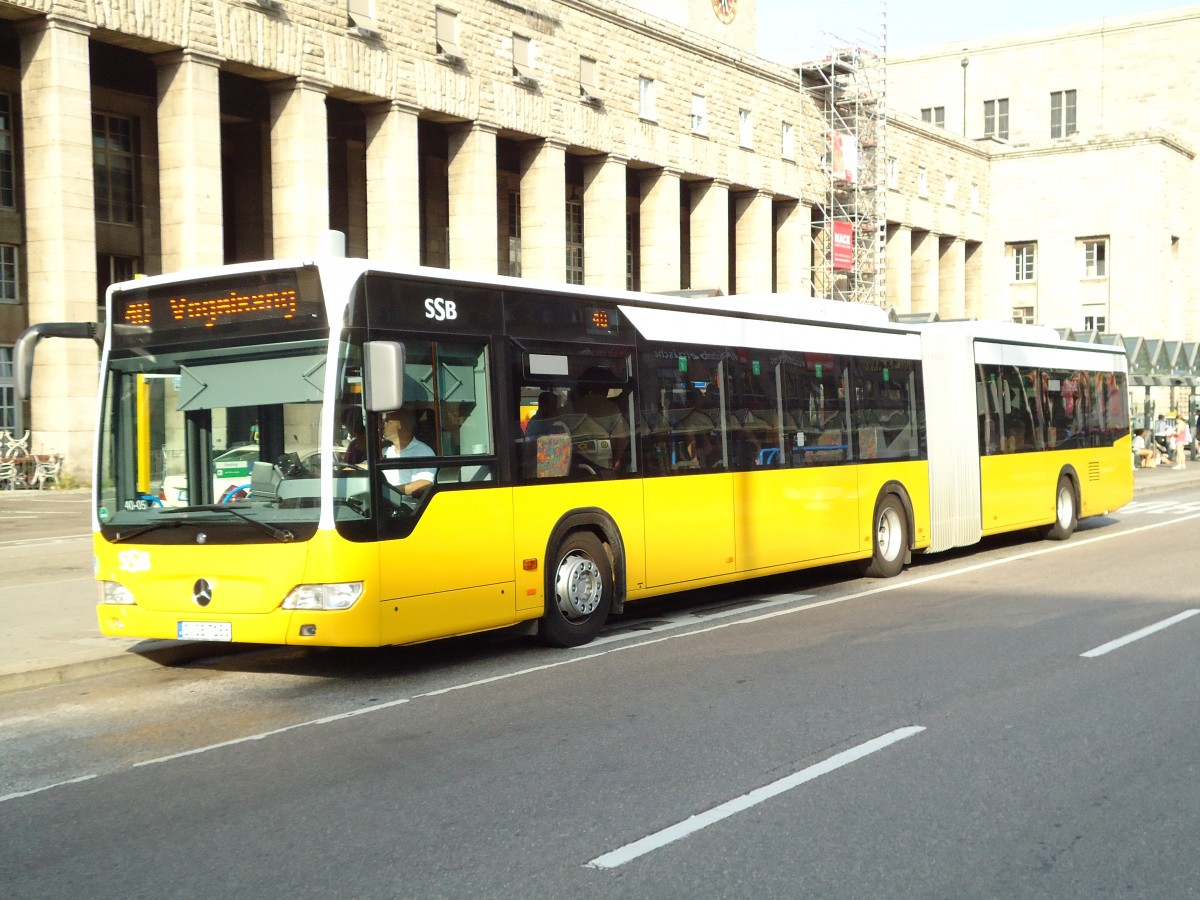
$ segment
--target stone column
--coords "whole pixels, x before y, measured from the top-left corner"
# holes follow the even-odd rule
[[[664,169],[657,169],[645,173],[641,179],[640,228],[640,286],[643,291],[675,291],[681,288],[680,173]]]
[[[379,105],[368,111],[366,125],[367,135],[366,156],[367,178],[367,244],[369,257],[413,264],[420,263],[420,202],[418,122],[416,110],[398,102]]]
[[[490,274],[498,273],[497,169],[495,128],[476,123],[448,131],[449,255],[451,268]]]
[[[940,238],[938,290],[939,294],[938,312],[942,320],[961,318],[965,317],[965,242],[959,238]]]
[[[224,262],[222,199],[221,141],[219,97],[219,60],[185,49],[155,57],[158,80],[158,138],[162,263],[165,273],[200,266],[219,265]]]
[[[584,215],[584,281],[589,286],[621,289],[626,288],[627,232],[626,225],[627,219],[626,160],[609,154],[592,158],[585,163],[583,177]]]
[[[317,252],[321,235],[329,229],[328,137],[325,87],[306,79],[297,79],[272,88],[270,97],[271,113],[270,139],[273,254],[277,258],[306,256]]]
[[[97,316],[97,282],[88,26],[53,15],[19,24],[21,67],[25,248],[29,322],[95,321]],[[36,453],[63,453],[67,472],[86,481],[90,477],[97,383],[97,348],[91,341],[58,339],[45,341],[37,349],[32,386],[31,413],[32,448]]]
[[[736,250],[736,293],[770,293],[772,286],[772,247],[773,227],[771,195],[760,191],[750,192],[740,192],[734,195],[735,244]]]
[[[731,293],[729,249],[729,183],[715,180],[706,182],[693,182],[690,186],[690,253],[691,287],[695,289],[717,289],[726,294]]]
[[[548,140],[541,140],[525,145],[522,150],[520,191],[521,199],[521,259],[523,276],[560,282],[565,281],[566,261],[566,213],[565,144]]]
[[[964,315],[969,318],[984,318],[983,300],[985,288],[983,269],[984,252],[982,244],[978,242],[964,242]]]
[[[797,200],[776,204],[775,209],[776,290],[781,293],[799,294],[806,297],[812,295],[811,275],[812,257],[811,230],[811,207]]]
[[[886,247],[887,271],[887,306],[900,314],[912,313],[912,231],[910,226],[889,224],[888,229]]]
[[[914,230],[912,234],[911,271],[911,304],[913,313],[928,313],[937,312],[939,307],[939,289],[938,285],[939,265],[939,237],[936,233]]]

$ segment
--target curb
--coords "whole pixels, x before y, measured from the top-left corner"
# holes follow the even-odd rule
[[[212,660],[257,652],[292,648],[255,644],[228,644],[208,642],[147,641],[116,655],[0,674],[0,695],[28,689],[60,684],[147,667],[170,668],[200,661]]]

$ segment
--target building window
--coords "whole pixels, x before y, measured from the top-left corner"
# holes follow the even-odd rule
[[[9,244],[0,244],[0,302],[7,303],[16,303],[20,301],[19,287],[18,246]]]
[[[16,427],[16,403],[12,356],[12,349],[8,347],[0,347],[0,430],[12,432]]]
[[[708,122],[706,97],[696,94],[692,94],[691,103],[691,129],[694,134],[703,135],[708,135]]]
[[[640,216],[635,209],[629,208],[626,213],[626,289],[635,291],[640,289]]]
[[[1007,98],[984,101],[984,136],[1007,140],[1009,136],[1009,122],[1008,118],[1009,102]]]
[[[899,163],[897,157],[889,157],[887,161],[887,187],[892,190],[898,190],[899,186]]]
[[[1014,307],[1012,311],[1012,322],[1020,324],[1034,324],[1034,306],[1022,306],[1020,307]]]
[[[93,115],[93,155],[96,219],[101,222],[116,224],[135,224],[135,190],[134,124],[133,119],[98,113]]]
[[[351,26],[378,35],[378,26],[375,20],[374,0],[347,0],[347,13]]]
[[[586,100],[594,100],[599,98],[598,71],[596,60],[588,57],[580,57],[580,93],[582,98]]]
[[[928,197],[928,177],[926,167],[918,167],[917,180],[917,191],[918,197]]]
[[[566,206],[566,283],[580,285],[584,284],[583,204],[581,199],[568,199]]]
[[[132,280],[135,276],[139,267],[139,262],[136,258],[116,256],[107,254],[97,254],[96,259],[97,283],[97,300],[100,311],[99,318],[102,322],[105,317],[104,313],[106,290],[112,284]]]
[[[938,127],[945,128],[945,110],[944,106],[924,108],[921,111],[922,121],[932,124]]]
[[[1054,92],[1051,95],[1051,138],[1062,138],[1077,133],[1076,120],[1076,90]]]
[[[449,59],[462,59],[462,53],[459,42],[458,31],[458,16],[454,12],[438,7],[435,14],[436,42],[436,50],[438,54]]]
[[[1014,263],[1014,272],[1013,281],[1018,282],[1031,282],[1035,280],[1035,244],[1012,244]]]
[[[944,201],[945,205],[953,207],[955,205],[956,183],[954,176],[947,176],[945,184],[945,192]]]
[[[1083,241],[1084,261],[1084,278],[1100,278],[1107,277],[1107,239],[1089,239]]]
[[[741,147],[748,149],[753,147],[753,121],[751,111],[744,109],[739,109],[739,142]]]
[[[508,190],[507,195],[507,243],[508,249],[507,272],[501,273],[516,277],[521,276],[521,196],[519,190]]]
[[[781,156],[783,160],[790,161],[795,161],[795,149],[794,128],[790,123],[784,122],[782,125],[782,137]]]
[[[639,117],[645,120],[653,121],[657,119],[655,98],[656,84],[653,79],[642,76],[639,80]]]
[[[520,80],[528,82],[536,82],[534,71],[534,49],[530,38],[513,33],[512,37],[513,45],[513,75]]]
[[[1084,322],[1084,330],[1089,331],[1106,332],[1106,314],[1101,310],[1088,313],[1085,309]]]
[[[0,93],[0,208],[15,208],[15,158],[12,107],[12,100],[9,94]]]
[[[978,184],[973,183],[971,186],[970,200],[971,210],[974,214],[980,212],[980,192]]]

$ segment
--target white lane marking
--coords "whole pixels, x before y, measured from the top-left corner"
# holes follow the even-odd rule
[[[1200,609],[1191,609],[1153,625],[1147,627],[1083,653],[1080,657],[1087,658],[1096,658],[1138,640],[1186,620],[1200,613]]]
[[[882,586],[816,602],[772,611],[741,619],[716,623],[691,630],[662,635],[646,640],[637,640],[639,633],[630,632],[627,636],[631,641],[624,645],[563,658],[557,661],[458,684],[420,694],[272,730],[137,763],[132,767],[145,766],[263,739],[270,736],[305,727],[324,724],[395,707],[414,700],[435,697],[593,660],[614,653],[644,649],[667,641],[704,635],[715,631],[848,602],[882,593],[906,589],[1012,562],[1086,546],[1096,543],[1169,526],[1200,517],[1191,516],[1065,542],[1056,543],[1052,546],[909,580],[894,580]]]
[[[69,584],[92,583],[98,585],[93,576],[83,575],[73,578],[48,581],[28,582],[9,589],[9,594],[14,594],[19,591],[31,589],[39,589],[50,586]]]
[[[840,753],[826,760],[752,791],[596,858],[585,864],[590,868],[613,869],[683,838],[812,780],[836,770],[925,730],[921,725],[899,729]]]
[[[32,538],[4,541],[0,541],[0,549],[5,549],[58,544],[85,539],[92,540],[93,534],[83,534],[60,536],[52,538]]]
[[[36,794],[56,788],[87,781],[98,777],[95,773],[86,775],[24,791],[16,792],[0,796],[0,803]]]
[[[306,727],[331,723],[405,704],[410,702],[409,698],[401,698],[385,703],[361,708],[289,725],[247,737],[239,738],[191,749],[174,754],[134,763],[130,768],[137,768],[158,764],[252,741],[262,740],[269,737]]]
[[[707,613],[701,610],[679,612],[663,617],[661,624],[642,629],[631,627],[593,640],[588,646],[594,647],[628,639],[632,637],[652,635],[704,622],[715,621],[737,615],[744,615],[754,610],[764,610],[808,599],[815,595],[786,593],[761,601],[749,601],[712,612]]]
[[[1191,514],[1200,512],[1200,502],[1182,502],[1164,500],[1160,501],[1133,501],[1118,510],[1120,515],[1144,515]]]

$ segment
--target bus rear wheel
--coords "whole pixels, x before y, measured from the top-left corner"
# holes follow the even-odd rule
[[[614,592],[614,581],[611,559],[603,543],[591,532],[579,531],[571,534],[560,544],[553,557],[554,562],[547,572],[546,607],[538,626],[538,637],[544,644],[560,647],[580,646],[592,640],[602,628],[612,607]]]
[[[1050,540],[1065,540],[1075,531],[1077,524],[1077,506],[1074,488],[1070,478],[1064,475],[1059,478],[1056,490],[1055,515],[1055,521],[1045,532],[1045,537]]]
[[[909,544],[907,515],[899,498],[894,494],[884,494],[877,502],[872,519],[872,539],[873,551],[871,559],[863,564],[862,572],[866,577],[881,578],[894,577],[902,571]]]

